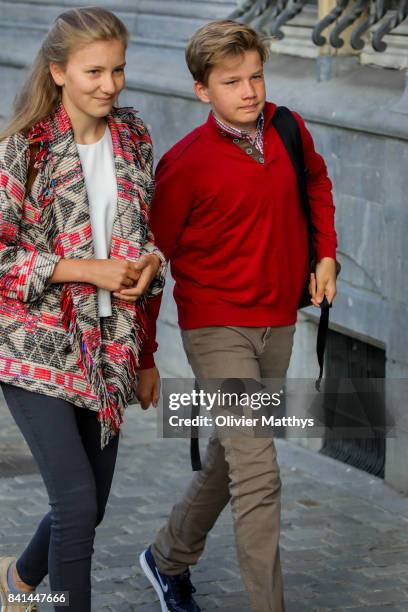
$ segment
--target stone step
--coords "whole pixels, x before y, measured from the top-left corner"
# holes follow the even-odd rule
[[[154,43],[166,41],[170,41],[170,46],[187,40],[193,31],[209,20],[225,18],[235,6],[235,2],[203,2],[187,0],[178,1],[170,0],[140,0],[137,4],[128,0],[118,0],[113,7],[120,18],[124,21],[130,32],[132,40]],[[0,1],[1,28],[20,28],[45,31],[59,14],[71,6],[77,6],[82,3],[77,0],[61,0],[57,4],[38,0],[24,1],[15,1]],[[105,1],[98,3],[108,7],[114,3]],[[83,0],[82,5],[88,5],[87,1]]]
[[[102,6],[111,10],[116,11],[125,9],[130,12],[159,12],[163,13],[170,11],[177,13],[185,13],[190,10],[194,14],[201,11],[206,12],[214,10],[221,5],[225,5],[234,8],[237,6],[238,0],[95,0],[92,5],[95,6]],[[89,6],[89,2],[85,0],[14,0],[13,4],[29,4],[35,6],[60,6],[64,9],[82,6]],[[1,4],[6,1],[11,2],[11,0],[2,0]]]

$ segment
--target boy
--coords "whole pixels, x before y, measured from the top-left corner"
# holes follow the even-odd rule
[[[266,102],[263,66],[268,56],[268,50],[256,32],[245,25],[230,21],[211,22],[199,29],[189,42],[186,57],[198,98],[212,107],[207,122],[177,143],[160,161],[156,175],[157,187],[151,210],[151,225],[157,244],[171,264],[183,343],[188,359],[197,379],[250,378],[284,378],[290,359],[299,298],[308,272],[308,242],[306,221],[301,205],[295,172],[284,146],[272,123],[276,105]],[[284,608],[282,579],[279,556],[280,508],[280,479],[274,443],[271,438],[213,435],[210,439],[202,471],[196,472],[181,502],[173,508],[167,525],[161,529],[152,545],[141,556],[142,567],[159,595],[163,610],[196,612],[200,609],[193,599],[188,567],[197,563],[209,532],[225,505],[231,500],[238,557],[242,576],[249,594],[252,609],[257,612],[282,612]],[[316,274],[310,277],[311,302],[318,307],[325,295],[330,304],[336,295],[336,239],[331,186],[323,159],[315,152],[312,139],[301,118],[295,114],[301,133],[308,176],[308,194],[314,227],[317,262]]]

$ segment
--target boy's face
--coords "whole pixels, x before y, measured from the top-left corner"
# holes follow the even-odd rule
[[[229,56],[213,68],[209,75],[207,84],[195,82],[195,92],[201,101],[211,104],[213,110],[219,119],[225,123],[243,130],[249,131],[254,129],[259,115],[264,107],[266,95],[262,61],[257,50],[251,50],[239,56]]]

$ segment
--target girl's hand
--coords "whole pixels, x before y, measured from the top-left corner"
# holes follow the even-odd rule
[[[92,284],[100,288],[109,290],[111,292],[134,286],[142,275],[135,262],[123,260],[107,259],[61,259],[57,264],[51,277],[48,282],[52,284],[71,282]]]
[[[147,410],[152,403],[154,407],[157,407],[160,396],[160,377],[159,372],[156,367],[151,368],[138,371],[138,382],[136,390],[136,396],[140,403],[142,409]]]
[[[134,302],[147,291],[152,281],[156,276],[161,265],[161,261],[159,257],[153,253],[151,254],[142,256],[139,261],[133,264],[135,269],[139,274],[138,282],[131,288],[124,288],[119,291],[116,291],[112,294],[117,298],[130,302]]]
[[[117,292],[123,289],[134,286],[138,281],[142,274],[137,263],[125,260],[119,260],[111,259],[101,260],[96,259],[87,261],[89,266],[87,282],[93,284],[99,288],[113,292]]]

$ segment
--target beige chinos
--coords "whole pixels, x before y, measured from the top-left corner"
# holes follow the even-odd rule
[[[279,551],[281,482],[274,441],[271,437],[253,437],[246,435],[225,436],[216,434],[211,435],[201,471],[195,473],[181,501],[174,506],[167,524],[160,530],[151,548],[160,572],[171,575],[179,574],[189,566],[196,564],[203,550],[207,536],[226,504],[231,501],[237,552],[241,573],[250,597],[252,611],[257,612],[284,612],[283,589]],[[295,325],[285,327],[209,327],[182,331],[182,338],[187,357],[195,375],[201,386],[204,379],[242,378],[259,380],[263,378],[284,378],[290,361]]]

